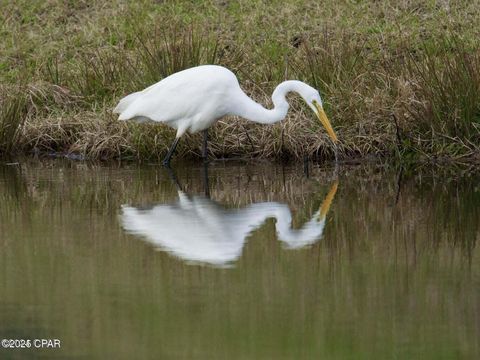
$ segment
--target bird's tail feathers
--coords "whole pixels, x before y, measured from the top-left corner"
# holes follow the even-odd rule
[[[113,113],[121,114],[122,113],[138,98],[141,93],[142,92],[135,92],[121,99],[116,107],[114,108]]]

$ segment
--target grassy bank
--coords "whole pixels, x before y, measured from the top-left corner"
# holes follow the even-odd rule
[[[174,135],[174,131],[162,125],[119,123],[110,111],[119,99],[130,92],[139,90],[178,70],[204,63],[222,64],[236,72],[245,91],[264,105],[271,106],[270,95],[277,84],[286,79],[300,79],[318,88],[325,99],[327,111],[341,142],[339,149],[343,157],[370,155],[431,158],[441,157],[478,159],[480,150],[480,39],[478,1],[441,1],[331,2],[320,4],[294,0],[269,2],[259,1],[139,2],[115,1],[36,1],[18,0],[2,3],[0,53],[0,153],[42,153],[57,152],[76,153],[92,158],[130,158],[155,160],[163,157]],[[211,134],[211,157],[248,156],[280,158],[310,155],[320,158],[333,157],[333,148],[324,131],[311,112],[298,98],[293,97],[287,120],[271,127],[225,118],[213,128]],[[200,156],[201,141],[200,135],[188,135],[179,145],[180,155],[186,157]]]

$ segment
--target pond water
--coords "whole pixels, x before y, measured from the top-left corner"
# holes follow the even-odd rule
[[[60,339],[61,349],[0,349],[1,359],[36,355],[48,358],[73,358],[318,359],[413,359],[479,358],[480,352],[480,252],[476,243],[480,236],[480,175],[459,168],[444,170],[424,168],[403,169],[381,165],[326,167],[312,166],[307,177],[302,167],[269,164],[214,162],[207,167],[189,164],[177,165],[172,173],[156,165],[98,165],[79,162],[47,161],[28,161],[15,165],[0,165],[0,339]]]

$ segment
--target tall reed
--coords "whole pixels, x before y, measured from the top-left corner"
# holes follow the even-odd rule
[[[479,140],[480,132],[480,49],[469,50],[458,40],[442,40],[446,43],[433,49],[425,48],[419,57],[409,52],[407,64],[407,75],[415,83],[415,94],[419,100],[408,110],[424,131],[429,130],[445,136],[462,139]],[[439,53],[437,49],[446,49]]]
[[[21,87],[19,90],[11,90],[11,94],[7,89],[3,89],[8,93],[0,101],[0,155],[14,152],[16,142],[18,138],[18,135],[27,115],[27,103],[25,93],[25,88]]]

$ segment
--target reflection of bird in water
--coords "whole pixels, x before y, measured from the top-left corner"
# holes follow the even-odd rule
[[[240,209],[227,209],[205,196],[188,196],[182,191],[178,189],[178,200],[172,204],[161,204],[147,210],[123,205],[121,219],[124,229],[132,233],[141,235],[149,242],[185,260],[206,263],[219,266],[227,264],[239,258],[247,236],[265,222],[269,218],[275,218],[278,239],[285,243],[288,248],[299,248],[316,242],[322,235],[325,224],[325,219],[339,184],[335,181],[320,208],[301,229],[295,230],[291,228],[292,216],[287,205],[275,202],[268,202],[252,204]]]

